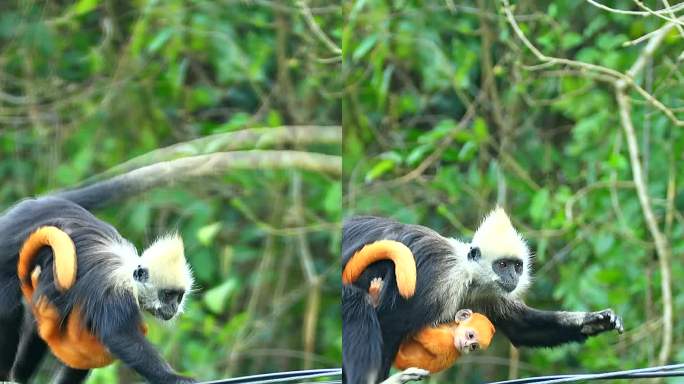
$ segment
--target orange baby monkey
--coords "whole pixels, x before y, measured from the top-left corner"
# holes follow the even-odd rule
[[[454,365],[455,361],[463,354],[467,354],[482,349],[487,349],[495,332],[495,328],[486,316],[479,313],[474,313],[468,309],[462,309],[457,312],[455,321],[432,327],[427,327],[403,341],[395,358],[394,364],[398,369],[403,370],[412,367],[418,367],[434,373],[444,370]],[[381,278],[374,278],[369,287],[370,302],[376,307],[379,303],[379,297],[383,282]]]

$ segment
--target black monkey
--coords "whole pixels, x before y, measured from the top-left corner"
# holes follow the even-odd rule
[[[145,338],[141,312],[146,311],[163,320],[169,320],[182,311],[186,295],[192,284],[192,275],[185,259],[182,240],[176,235],[163,237],[156,241],[139,256],[135,247],[118,233],[115,228],[92,215],[87,209],[124,197],[142,189],[134,178],[124,176],[76,190],[59,193],[53,196],[21,201],[0,216],[0,380],[12,379],[21,382],[29,380],[48,348],[45,342],[49,337],[34,321],[35,313],[23,305],[20,284],[31,285],[33,299],[39,304],[44,298],[55,310],[67,329],[73,317],[78,316],[76,324],[83,324],[84,332],[103,345],[105,350],[153,383],[193,383],[193,379],[176,374]],[[17,270],[20,252],[30,238],[42,228],[53,228],[66,234],[72,240],[76,256],[76,281],[66,290],[60,289],[55,262],[57,249],[46,242],[39,248],[27,267],[30,275],[20,281]],[[83,381],[93,366],[81,365],[78,359],[69,361],[60,371],[57,381],[61,383],[77,383]]]
[[[622,320],[611,310],[592,312],[543,311],[526,306],[521,297],[530,284],[530,254],[524,239],[517,233],[503,209],[497,208],[486,217],[476,232],[470,245],[453,238],[447,238],[424,226],[403,224],[386,218],[370,217],[353,217],[343,224],[342,263],[346,283],[342,287],[343,333],[343,374],[345,383],[362,384],[379,382],[386,379],[400,343],[408,335],[428,325],[452,321],[460,308],[470,308],[487,316],[494,324],[515,346],[548,347],[570,342],[583,342],[588,336],[615,329],[622,333]],[[395,265],[387,257],[380,261],[359,251],[366,246],[381,240],[392,240],[402,243],[410,249],[414,256],[417,277],[414,287],[406,287],[395,271],[406,270],[405,266]],[[372,279],[380,276],[385,282],[379,306],[375,308],[371,305],[366,294]],[[355,271],[350,282],[347,268]],[[389,379],[392,383],[401,382],[395,376]],[[411,296],[400,293],[411,292]]]

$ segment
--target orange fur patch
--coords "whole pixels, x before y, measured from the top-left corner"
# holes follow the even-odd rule
[[[402,297],[407,298],[412,297],[415,292],[416,282],[416,267],[415,260],[411,251],[407,246],[400,242],[391,240],[380,240],[365,246],[354,254],[344,268],[342,275],[342,280],[344,284],[350,284],[357,280],[366,268],[375,262],[388,259],[394,261],[398,289]]]
[[[82,317],[79,307],[75,307],[68,318],[65,329],[60,329],[60,317],[56,308],[46,298],[41,297],[33,308],[33,311],[37,321],[40,336],[48,345],[55,356],[67,366],[78,369],[92,369],[106,366],[113,362],[113,358],[102,343],[93,335],[87,329],[81,321]]]
[[[29,269],[33,260],[39,249],[45,246],[50,246],[53,251],[54,259],[53,264],[54,268],[53,272],[57,289],[63,292],[70,288],[75,282],[77,274],[77,267],[75,247],[73,242],[67,234],[58,228],[53,226],[46,226],[38,229],[28,237],[24,243],[20,252],[18,266],[18,275],[23,282],[29,274]],[[29,289],[32,295],[32,288],[22,286],[22,289]]]

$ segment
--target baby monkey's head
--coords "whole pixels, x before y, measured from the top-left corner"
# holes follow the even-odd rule
[[[454,330],[454,344],[457,350],[462,354],[467,354],[482,349],[487,349],[495,332],[495,328],[487,317],[479,313],[475,313],[468,309],[462,309],[457,312],[456,319],[458,325]]]

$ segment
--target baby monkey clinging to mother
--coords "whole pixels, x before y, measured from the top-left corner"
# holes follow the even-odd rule
[[[396,374],[385,380],[382,384],[403,383],[409,380],[422,378],[430,373],[435,373],[450,368],[461,355],[487,349],[495,332],[495,328],[486,316],[468,309],[458,310],[455,321],[433,326],[428,326],[414,334],[407,337],[400,346],[394,361],[394,366],[403,371]],[[381,291],[383,287],[383,278],[374,278],[371,282],[369,289],[369,299],[374,308],[379,305]]]

